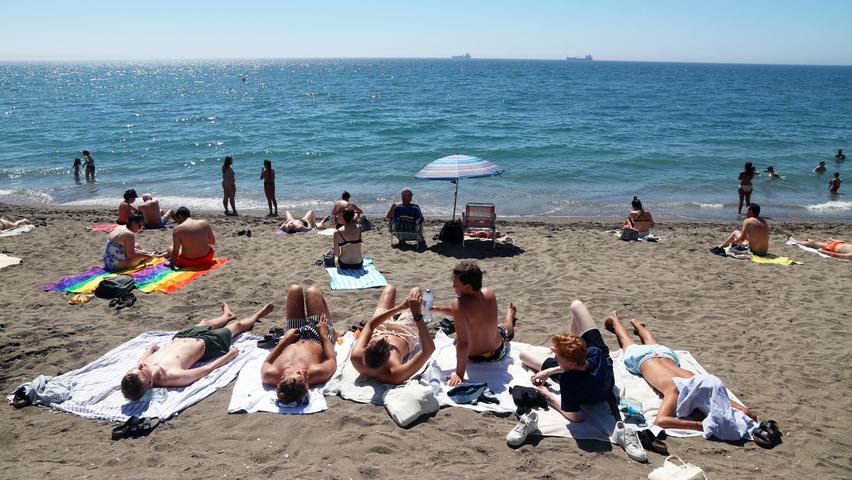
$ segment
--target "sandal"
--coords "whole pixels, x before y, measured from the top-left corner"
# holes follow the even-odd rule
[[[768,420],[760,423],[752,432],[752,438],[755,443],[762,448],[771,449],[782,443],[782,438],[783,434],[778,427],[777,423],[773,420]]]
[[[19,409],[31,405],[30,399],[27,394],[25,386],[21,386],[14,391],[13,395],[12,406],[17,409]]]
[[[447,318],[443,318],[437,325],[438,328],[446,334],[449,335],[455,332],[455,328],[454,321]]]
[[[116,427],[112,430],[112,439],[117,440],[123,438],[138,438],[150,434],[153,430],[157,428],[160,423],[160,418],[143,417],[131,416],[125,423],[120,426]]]

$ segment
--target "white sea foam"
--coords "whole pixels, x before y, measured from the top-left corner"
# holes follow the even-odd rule
[[[694,204],[701,208],[712,209],[721,209],[725,206],[721,203],[704,203],[694,202]]]
[[[852,201],[830,201],[829,202],[818,204],[805,206],[810,211],[822,212],[835,211],[841,211],[852,210]]]

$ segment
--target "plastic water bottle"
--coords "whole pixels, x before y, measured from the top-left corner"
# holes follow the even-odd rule
[[[424,318],[425,323],[430,323],[432,319],[431,314],[431,308],[433,304],[433,295],[430,289],[427,289],[422,296],[422,303],[423,307],[422,310],[422,314]]]

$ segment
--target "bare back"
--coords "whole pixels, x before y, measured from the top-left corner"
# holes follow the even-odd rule
[[[750,250],[754,252],[764,253],[768,251],[769,237],[769,228],[767,223],[762,217],[751,217],[744,220],[743,225],[743,234],[748,242]]]
[[[159,225],[161,222],[161,212],[158,200],[148,200],[141,204],[138,209],[142,213],[145,225]]]
[[[468,345],[468,356],[480,355],[492,352],[501,345],[502,339],[497,329],[498,323],[498,309],[495,293],[489,288],[482,288],[479,292],[457,298],[453,303],[453,314],[457,328],[457,334],[466,338]]]
[[[174,254],[181,253],[187,258],[201,258],[207,255],[212,247],[215,243],[215,239],[211,228],[206,220],[199,220],[188,218],[174,229],[173,236],[175,245],[180,248]]]

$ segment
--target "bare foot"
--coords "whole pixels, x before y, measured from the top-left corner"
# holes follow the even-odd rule
[[[639,335],[639,327],[645,328],[646,327],[645,323],[639,321],[635,319],[631,319],[630,322],[634,327],[634,331],[632,332],[636,335]]]
[[[257,313],[258,318],[261,318],[267,315],[273,311],[274,307],[273,303],[268,303],[258,311],[258,315]]]
[[[232,312],[228,304],[224,302],[223,301],[222,307],[223,313],[229,321],[236,319],[236,315]]]
[[[612,333],[615,333],[614,322],[620,322],[616,311],[612,311],[605,321],[604,324],[606,330]]]
[[[506,315],[507,319],[511,320],[512,326],[514,327],[517,321],[516,315],[517,311],[517,307],[512,303],[510,301]]]

